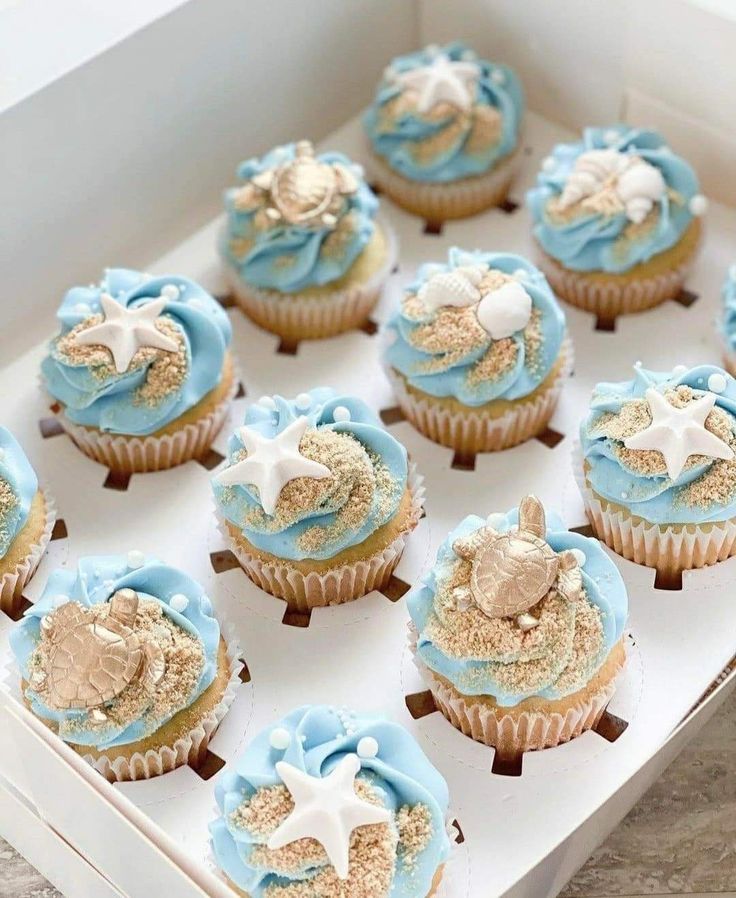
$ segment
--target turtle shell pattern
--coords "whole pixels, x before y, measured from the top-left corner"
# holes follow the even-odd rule
[[[273,200],[281,212],[285,220],[292,222],[304,221],[319,216],[330,207],[338,191],[337,179],[332,167],[311,157],[303,157],[295,160],[276,172],[271,192]]]

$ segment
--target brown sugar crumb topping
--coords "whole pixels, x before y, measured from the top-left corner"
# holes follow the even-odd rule
[[[9,539],[8,518],[20,502],[7,480],[0,478],[0,543],[4,543]]]

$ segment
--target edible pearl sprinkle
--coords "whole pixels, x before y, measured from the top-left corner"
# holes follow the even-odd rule
[[[144,566],[145,562],[145,557],[143,552],[138,550],[132,550],[127,553],[127,564],[130,569],[138,569]]]
[[[499,69],[495,69],[491,74],[491,80],[497,85],[501,85],[505,83],[506,77],[504,72]]]
[[[360,758],[373,758],[377,756],[379,748],[377,740],[373,737],[368,736],[360,739],[357,745],[357,753]]]
[[[351,420],[351,415],[349,409],[344,406],[337,406],[333,412],[333,418],[335,422],[347,422]]]
[[[609,145],[613,144],[617,142],[619,138],[619,132],[613,129],[605,131],[603,138],[604,142]]]
[[[277,407],[275,401],[269,396],[264,395],[258,400],[258,404],[262,406],[270,411],[275,411]]]
[[[541,166],[543,171],[549,173],[555,170],[556,166],[555,158],[548,156],[542,162]]]
[[[166,284],[161,290],[161,296],[165,298],[170,300],[174,300],[178,299],[180,292],[179,287],[173,284]]]
[[[683,365],[676,365],[672,370],[672,374],[679,377],[687,373],[687,366]]]
[[[708,379],[708,388],[711,392],[718,393],[722,393],[726,390],[727,384],[725,376],[720,373],[712,373]]]
[[[90,315],[92,311],[91,307],[87,303],[79,302],[73,307],[73,311],[77,314],[82,315]]]
[[[696,216],[702,216],[707,212],[708,206],[708,201],[706,197],[700,194],[695,194],[690,200],[689,205],[689,209],[692,214]]]
[[[298,409],[303,410],[307,409],[311,404],[311,397],[306,393],[302,393],[297,396],[295,400],[295,404]]]
[[[529,276],[529,272],[525,269],[519,268],[513,272],[513,276],[518,280],[523,281],[527,281]]]
[[[280,751],[285,751],[291,743],[291,735],[285,728],[279,727],[275,727],[271,732],[269,739],[270,744],[273,749]]]
[[[171,597],[169,604],[172,609],[180,613],[185,611],[189,603],[188,597],[183,594],[179,593]]]

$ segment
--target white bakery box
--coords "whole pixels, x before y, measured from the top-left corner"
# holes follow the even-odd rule
[[[736,94],[736,72],[729,54],[736,38],[736,20],[727,0],[656,0],[624,2],[477,0],[371,3],[360,0],[250,0],[160,0],[120,5],[12,0],[0,6],[6,77],[0,88],[4,202],[0,204],[4,284],[0,421],[13,429],[56,498],[62,522],[26,597],[33,602],[51,569],[87,554],[142,548],[180,566],[206,585],[217,610],[236,630],[245,664],[236,701],[213,741],[204,770],[183,768],[155,780],[111,786],[24,709],[11,672],[0,692],[0,832],[69,898],[234,895],[212,866],[207,839],[216,776],[262,727],[301,703],[325,702],[385,713],[410,729],[449,782],[458,842],[442,886],[442,898],[554,896],[732,691],[736,678],[736,559],[684,576],[681,590],[655,589],[653,572],[616,558],[630,593],[629,663],[601,726],[569,744],[525,757],[514,768],[456,731],[429,704],[406,647],[405,589],[423,573],[446,532],[465,514],[505,510],[532,491],[576,528],[586,523],[569,464],[573,436],[595,380],[626,378],[637,358],[653,369],[718,360],[714,328],[721,280],[736,251],[736,200],[736,135],[728,101]],[[608,324],[568,309],[577,365],[547,434],[512,450],[467,461],[424,439],[390,410],[396,405],[378,364],[381,337],[370,328],[292,350],[231,311],[245,395],[236,400],[229,426],[240,420],[246,403],[261,395],[330,383],[378,406],[426,479],[427,509],[389,589],[345,606],[316,610],[308,620],[284,613],[284,604],[262,593],[232,564],[213,522],[207,466],[198,463],[117,483],[44,422],[50,414],[37,385],[37,368],[58,300],[68,285],[92,281],[107,263],[191,276],[223,295],[214,246],[221,189],[232,180],[237,162],[279,141],[308,136],[364,159],[358,114],[389,57],[424,44],[459,38],[521,72],[529,98],[524,167],[508,207],[425,234],[423,222],[383,203],[401,244],[400,259],[374,319],[384,321],[418,263],[442,257],[451,245],[530,252],[529,225],[522,198],[548,148],[585,124],[623,120],[658,125],[698,166],[711,201],[705,245],[684,295],[651,312]],[[1,667],[8,667],[7,635],[14,622],[0,613]]]

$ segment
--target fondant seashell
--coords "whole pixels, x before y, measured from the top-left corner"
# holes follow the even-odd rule
[[[601,190],[606,182],[616,176],[627,165],[627,157],[614,149],[600,149],[584,152],[577,158],[563,190],[559,198],[559,206],[564,209]]]
[[[487,270],[486,266],[462,266],[450,271],[440,272],[431,276],[422,286],[418,292],[418,296],[429,312],[433,312],[442,307],[465,307],[478,302],[482,298],[478,286]]]
[[[532,308],[532,301],[531,297],[524,287],[517,281],[511,281],[504,284],[499,288],[490,292],[483,297],[477,309],[477,319],[493,340],[498,340],[509,337],[525,328],[530,320]]]
[[[630,165],[619,177],[616,186],[616,191],[624,204],[627,218],[635,223],[641,223],[649,213],[655,202],[659,201],[666,190],[666,184],[660,170],[644,161]]]

